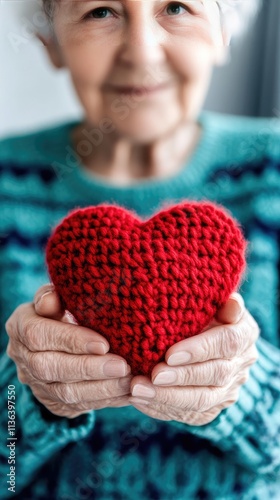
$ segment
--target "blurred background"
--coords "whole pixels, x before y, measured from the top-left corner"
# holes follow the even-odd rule
[[[0,89],[0,136],[5,136],[35,129],[80,117],[82,113],[66,70],[51,69],[43,44],[33,36],[36,31],[45,29],[46,23],[40,9],[40,0],[0,0],[0,58],[1,66]],[[257,18],[245,35],[233,42],[229,61],[224,67],[215,69],[212,82],[204,108],[209,110],[240,115],[255,116],[280,117],[280,0],[264,0],[262,8]]]

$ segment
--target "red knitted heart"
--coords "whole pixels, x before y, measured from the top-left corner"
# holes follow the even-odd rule
[[[245,265],[245,255],[246,243],[237,224],[222,208],[211,203],[186,202],[162,211],[146,221],[141,221],[135,214],[117,206],[102,205],[74,211],[56,228],[47,245],[47,262],[50,276],[65,308],[73,314],[79,324],[91,328],[109,340],[111,352],[118,354],[127,360],[134,374],[150,374],[154,366],[164,359],[165,353],[170,346],[183,339],[200,333],[239,284]]]

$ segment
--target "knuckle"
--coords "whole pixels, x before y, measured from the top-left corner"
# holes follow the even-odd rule
[[[179,384],[185,386],[190,385],[190,381],[191,377],[189,367],[178,367],[177,370],[178,376],[177,381],[178,379]]]
[[[195,405],[195,410],[200,412],[204,412],[212,406],[210,403],[211,396],[204,391],[199,394],[197,401]]]
[[[229,361],[222,361],[217,364],[216,367],[215,381],[215,385],[219,386],[223,386],[228,384],[231,381],[232,377],[232,367]]]
[[[35,379],[43,381],[48,381],[47,364],[44,358],[38,353],[36,353],[30,352],[28,356],[28,366],[30,371],[32,375]]]
[[[8,343],[6,350],[7,355],[17,364],[23,365],[24,361],[24,349],[22,345],[23,344],[21,344],[15,340],[10,340]]]
[[[238,381],[240,382],[238,383],[242,385],[244,384],[248,381],[249,377],[249,373],[245,373],[241,375]]]
[[[86,410],[88,411],[79,412],[81,411],[77,412],[73,412],[73,411],[67,415],[66,415],[68,419],[73,419],[77,417],[78,417],[83,414],[90,413],[90,410]]]
[[[102,399],[101,400],[97,400],[93,402],[92,403],[92,407],[95,411],[96,410],[107,408],[111,406],[110,402],[107,402],[111,400]]]
[[[202,356],[199,356],[199,361],[202,361],[216,358],[218,353],[222,350],[222,357],[226,357],[228,356],[223,356],[223,352],[226,348],[226,340],[228,335],[226,327],[221,326],[217,335],[207,337],[207,335],[203,338],[203,342],[201,344],[202,349],[201,352]]]
[[[21,304],[23,305],[18,306],[7,320],[5,324],[5,328],[9,337],[16,337],[20,334],[18,326],[18,318],[20,315],[21,321],[20,325],[21,323],[22,325],[24,315],[25,307],[26,309],[26,304]]]
[[[49,405],[45,405],[50,412],[57,416],[61,417],[74,418],[70,416],[69,416],[66,411],[65,408],[60,406],[61,405],[53,405],[47,404]]]
[[[154,407],[157,413],[158,412],[164,414],[166,414],[167,413],[166,404],[161,401],[159,402],[157,402],[157,403]],[[177,408],[174,411],[172,408],[168,408],[168,413],[171,415],[175,414],[174,415],[174,419],[176,419],[175,416],[176,413],[178,415],[179,412]]]
[[[200,420],[197,425],[201,426],[204,425],[211,423],[215,418],[219,415],[220,411],[216,411],[214,412],[207,412],[202,415]]]
[[[260,335],[261,331],[259,326],[257,322],[253,319],[254,323],[254,329],[255,335],[256,341]]]
[[[219,392],[219,388],[215,387],[211,387],[203,389],[197,392],[195,391],[192,396],[192,398],[191,405],[188,404],[188,409],[195,412],[202,413],[206,411],[207,411],[214,406],[217,398],[217,393]]]
[[[233,358],[239,354],[242,344],[242,334],[239,328],[226,328],[225,331],[224,341],[222,344],[223,356],[230,359]]]
[[[14,317],[13,315],[9,317],[5,324],[5,328],[7,333],[9,336],[10,337],[14,336],[15,331],[14,322]]]
[[[38,320],[36,317],[36,320],[30,320],[24,332],[24,343],[28,348],[30,351],[35,352],[41,350],[40,343],[41,332],[39,332],[39,327]]]
[[[110,399],[118,394],[117,393],[117,392],[115,380],[109,380],[102,382],[102,399]]]
[[[38,335],[38,320],[35,316],[35,318],[31,318],[27,321],[23,320],[21,328],[20,335],[21,340],[23,343],[28,345],[32,343],[32,339],[37,335]]]
[[[89,356],[80,356],[78,361],[79,365],[78,369],[78,373],[81,373],[84,379],[86,380],[90,380],[92,379],[94,375],[93,371],[94,371],[93,367],[92,358]]]
[[[50,384],[50,389],[53,396],[61,402],[67,404],[78,404],[80,399],[77,392],[74,387],[73,385],[68,384],[56,383],[57,382]]]
[[[170,394],[170,388],[161,387],[160,394],[160,404],[164,406],[167,404],[169,404]],[[182,401],[184,399],[182,394],[181,393],[177,393],[176,396],[178,405],[180,406],[180,404]],[[181,401],[178,400],[181,399]]]
[[[42,402],[50,412],[57,416],[71,418],[75,418],[71,415],[74,413],[71,409],[69,412],[69,408],[68,410],[67,405],[63,404],[60,402]]]
[[[225,403],[227,405],[226,407],[230,406],[234,404],[238,401],[239,397],[239,388],[235,390],[234,390],[230,397]]]
[[[6,352],[9,358],[10,357],[12,360],[13,358],[13,351],[12,344],[9,340],[7,347]]]
[[[113,384],[111,383],[107,384],[104,384],[102,387],[102,399],[109,399],[109,401],[112,397],[114,392],[112,389]]]
[[[194,411],[190,411],[192,412],[188,412],[185,419],[185,423],[190,425],[197,426],[197,427],[205,424],[208,423],[207,420],[207,413],[202,413]]]
[[[7,323],[10,330],[10,335],[21,340],[24,335],[25,330],[28,323],[29,322],[27,314],[27,310],[29,306],[29,304],[23,304],[19,306],[18,306],[10,318],[9,318]]]
[[[249,324],[253,330],[253,331],[257,340],[258,336],[259,337],[261,331],[259,326],[257,322],[253,316],[251,315],[249,311],[247,311],[247,320]]]
[[[73,331],[73,329],[69,327],[67,334],[68,335],[64,335],[65,330],[65,326],[64,324],[61,328],[60,335],[60,339],[63,339],[63,343],[67,351],[71,353],[78,353],[82,350],[81,346],[82,342],[81,335],[77,335],[77,332]],[[59,338],[58,335],[57,338]]]
[[[249,366],[254,365],[252,364],[256,363],[259,358],[259,353],[256,346],[254,344],[253,347],[252,347],[248,362]]]
[[[23,384],[27,384],[29,380],[29,379],[25,372],[20,369],[17,369],[17,376],[19,381]]]
[[[211,342],[210,338],[209,338],[206,336],[205,336],[202,343],[201,344],[201,359],[202,361],[208,359],[208,357],[214,355],[215,349],[216,347],[215,342]]]
[[[66,379],[67,375],[67,370],[65,374],[65,363],[63,355],[58,357],[52,352],[42,352],[42,356],[44,367],[42,371],[42,381],[51,383],[57,381],[58,381],[65,376]],[[75,373],[75,368],[73,365],[73,370],[71,370],[71,373]],[[69,374],[68,377],[72,377]]]

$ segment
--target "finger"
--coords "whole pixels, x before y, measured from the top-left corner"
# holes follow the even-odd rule
[[[107,408],[118,408],[130,406],[132,405],[129,403],[128,396],[122,396],[120,397],[112,398],[100,400],[97,400],[91,403],[87,403],[78,405],[79,408],[89,411],[90,410],[97,410]],[[77,405],[68,405],[68,407],[75,409],[77,409]]]
[[[152,380],[153,384],[161,386],[217,386],[221,387],[229,384],[235,375],[240,369],[243,362],[242,358],[235,358],[231,360],[224,360],[222,359],[207,361],[199,363],[171,368],[164,362],[158,364],[154,369],[152,373]]]
[[[223,307],[218,310],[214,318],[212,318],[210,322],[202,329],[200,333],[201,333],[219,325],[231,323],[237,323],[241,318],[244,312],[245,306],[244,301],[241,295],[235,292],[231,294],[231,295],[226,303]]]
[[[229,323],[236,323],[240,320],[244,313],[245,307],[244,301],[242,297],[239,293],[233,292],[230,297],[226,303],[223,307],[219,309],[215,317],[216,320],[222,324]]]
[[[226,360],[222,359],[212,360],[194,364],[175,367],[170,367],[164,362],[159,363],[153,370],[151,375],[152,383],[161,386],[214,386],[221,387],[226,385],[233,381],[235,376],[242,373],[246,369],[256,362],[258,358],[258,353],[255,343],[246,350],[241,357]]]
[[[66,323],[78,324],[76,320],[72,314],[68,311],[63,309],[63,308],[58,295],[55,290],[53,285],[49,284],[42,287],[36,292],[34,299],[34,308],[36,313],[41,316],[46,318],[50,318],[60,320]]]
[[[63,416],[69,418],[73,418],[82,414],[88,413],[92,411],[109,407],[120,408],[118,407],[130,406],[128,396],[123,396],[117,397],[113,399],[105,399],[89,403],[69,404],[51,400],[45,397],[40,393],[36,395],[36,391],[32,391],[37,400],[41,402],[47,409],[56,415]]]
[[[105,401],[109,402],[121,397],[130,395],[130,390],[131,376],[121,378],[103,381],[88,381],[76,383],[59,383],[57,382],[49,384],[33,384],[32,389],[35,395],[42,398],[43,396],[50,401],[63,403],[69,405],[79,405],[81,409],[82,404],[84,409],[88,409],[92,408],[96,402]]]
[[[131,386],[131,392],[133,397],[147,402],[147,404],[155,403],[163,406],[170,406],[174,408],[180,408],[185,411],[195,411],[204,412],[221,403],[225,398],[228,390],[228,386],[224,387],[171,387],[160,387],[154,386],[146,377],[138,376],[133,379]]]
[[[141,400],[139,400],[139,403],[137,398],[130,398],[129,400],[130,404],[136,408],[139,411],[152,418],[165,421],[169,421],[172,420],[172,417],[163,413],[164,412],[160,412],[157,408],[158,405],[143,405]]]
[[[25,345],[29,350],[34,352],[41,351],[58,351],[76,354],[86,354],[90,353],[102,355],[108,352],[110,347],[108,341],[101,335],[88,328],[51,319],[43,318],[34,314],[34,309],[32,304],[25,304],[19,308],[17,315],[17,331],[20,342]]]
[[[161,404],[154,403],[142,405],[140,400],[137,402],[136,398],[130,398],[129,400],[132,405],[137,409],[150,417],[155,418],[162,420],[168,421],[172,420],[194,426],[198,426],[205,425],[213,421],[221,412],[225,408],[229,406],[229,403],[223,404],[217,408],[212,408],[204,413],[199,412],[182,410],[177,408],[173,408],[169,406],[164,406]]]
[[[50,351],[40,352],[31,352],[22,345],[22,354],[24,362],[34,379],[49,383],[56,382],[60,382],[69,383],[90,380],[103,380],[124,377],[130,373],[130,368],[125,360],[119,356],[111,354],[107,354],[103,356],[93,355],[75,355],[59,352]]]
[[[107,399],[91,402],[93,403],[81,403],[77,405],[72,405],[49,401],[47,402],[41,401],[51,412],[57,415],[61,416],[65,416],[68,418],[73,418],[82,414],[88,413],[93,410],[97,410],[107,408],[118,408],[126,406],[130,406],[127,396],[113,399]]]
[[[55,290],[54,285],[50,284],[47,284],[38,289],[34,297],[34,305],[35,311],[38,315],[55,319],[61,319],[65,312],[63,308],[58,295]]]
[[[246,350],[256,341],[259,335],[259,327],[246,308],[241,319],[237,324],[223,325],[217,326],[193,337],[181,341],[171,347],[166,354],[166,361],[169,366],[176,366],[188,364],[192,364],[209,360],[218,359],[231,359],[242,354]]]

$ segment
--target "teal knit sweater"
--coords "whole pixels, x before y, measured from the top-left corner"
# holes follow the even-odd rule
[[[37,132],[0,140],[0,232],[1,384],[1,474],[0,497],[42,500],[192,500],[196,499],[223,500],[280,499],[280,337],[279,316],[280,208],[280,120],[243,118],[204,112],[200,116],[203,132],[200,143],[180,172],[167,179],[142,181],[128,187],[119,187],[86,172],[74,154],[69,131],[79,123],[74,121]],[[153,419],[131,407],[99,410],[71,419],[55,416],[36,400],[28,386],[18,382],[16,367],[5,351],[8,338],[4,328],[5,321],[18,304],[31,300],[37,288],[48,281],[44,258],[44,248],[52,228],[73,208],[104,203],[115,203],[135,211],[145,219],[166,205],[186,200],[213,200],[223,205],[240,221],[249,242],[247,272],[240,291],[248,308],[260,326],[261,336],[257,343],[260,359],[251,367],[249,380],[242,386],[238,401],[219,415],[213,422],[199,427]],[[14,385],[16,394],[16,493],[8,491],[10,466],[8,462],[7,393],[9,385]]]

